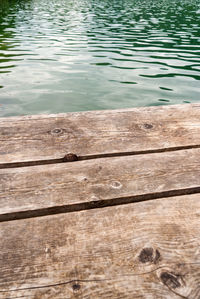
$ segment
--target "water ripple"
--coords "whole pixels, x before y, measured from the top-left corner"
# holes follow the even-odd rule
[[[99,109],[107,109],[138,106],[145,106],[195,102],[199,101],[200,82],[200,0],[109,0],[58,0],[54,1],[42,0],[1,0],[0,7],[0,116],[41,113],[51,113]]]

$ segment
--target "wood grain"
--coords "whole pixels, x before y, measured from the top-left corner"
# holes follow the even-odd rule
[[[143,200],[151,198],[156,198],[157,195],[161,197],[169,195],[178,195],[172,192],[182,190],[186,193],[191,189],[200,190],[200,149],[190,149],[171,152],[122,157],[96,159],[63,164],[58,164],[18,168],[0,169],[0,220],[8,220],[10,216],[7,218],[1,215],[5,214],[43,209],[54,207],[56,212],[58,207],[65,206],[70,211],[79,209],[79,204],[83,208],[114,204],[140,200],[140,196],[144,196]],[[31,213],[28,217],[33,216]]]
[[[6,118],[0,119],[0,166],[3,167],[8,163],[12,163],[36,161],[47,161],[55,159],[62,159],[67,153],[73,153],[82,158],[94,156],[124,153],[137,153],[175,148],[185,147],[200,146],[200,104],[193,104],[189,105],[183,105],[151,107],[128,109],[112,111],[98,111],[52,115],[46,115]]]
[[[125,298],[157,298],[162,299],[181,298],[196,299],[200,297],[200,194],[191,195],[161,199],[151,201],[66,214],[0,223],[0,238],[4,241],[0,243],[0,299],[17,298],[39,299],[94,298],[110,298],[114,299]]]

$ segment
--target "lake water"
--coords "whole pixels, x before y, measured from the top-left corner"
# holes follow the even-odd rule
[[[0,0],[0,116],[5,116],[90,110],[109,109],[140,106],[175,104],[200,101],[200,0],[18,0]]]

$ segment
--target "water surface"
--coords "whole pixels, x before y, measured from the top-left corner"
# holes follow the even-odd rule
[[[54,113],[86,110],[111,109],[128,107],[174,104],[200,101],[200,0],[50,0],[0,0],[0,116],[6,116],[45,113]]]

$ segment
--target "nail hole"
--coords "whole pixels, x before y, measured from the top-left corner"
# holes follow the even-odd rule
[[[151,124],[145,123],[144,126],[146,129],[152,129],[153,127],[153,125]]]
[[[56,128],[52,130],[51,129],[51,134],[54,135],[61,135],[63,132],[64,131],[60,128]]]
[[[73,291],[79,291],[81,287],[80,284],[75,283],[75,284],[72,285]]]
[[[114,188],[120,188],[122,186],[120,182],[116,181],[114,182],[110,185]]]

